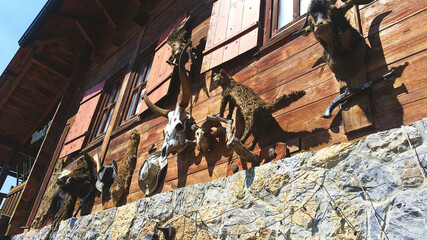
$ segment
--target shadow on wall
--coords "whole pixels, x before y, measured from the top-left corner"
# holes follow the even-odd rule
[[[380,102],[376,101],[371,101],[372,103],[379,102],[376,104],[372,104],[372,110],[374,118],[374,123],[376,130],[380,131],[397,127],[400,127],[403,123],[403,108],[397,98],[398,95],[404,93],[408,93],[406,87],[402,82],[402,85],[396,88],[392,87],[396,79],[395,77],[390,82],[384,83],[371,91],[371,99],[377,98],[381,99]],[[368,51],[368,55],[372,57],[367,59],[367,66],[372,65],[379,66],[381,67],[375,70],[375,71],[383,74],[390,70],[387,65],[382,47],[379,28],[381,23],[385,17],[392,12],[388,11],[379,15],[373,19],[368,35],[368,39],[371,47]],[[404,70],[409,63],[405,63],[405,64],[395,68],[396,73],[396,77],[401,77]],[[378,118],[384,119],[388,119],[387,125],[378,122]],[[381,94],[381,97],[376,97],[375,94]]]
[[[396,88],[392,87],[397,77],[401,77],[404,70],[409,63],[404,63],[406,64],[394,68],[395,72],[395,77],[385,82],[377,84],[371,88],[370,92],[371,106],[371,110],[375,131],[380,131],[401,126],[403,123],[403,108],[397,98],[398,94],[407,93],[406,87],[402,82],[402,85]],[[367,37],[370,47],[367,48],[366,61],[366,69],[373,77],[366,81],[371,81],[383,75],[391,70],[388,66],[385,57],[380,37],[380,25],[384,18],[392,12],[388,11],[377,16],[373,19]],[[331,131],[335,133],[339,133],[339,127],[342,121],[341,109],[340,111],[331,122],[330,127]],[[366,131],[357,131],[347,134],[347,138],[350,140],[358,138],[366,134]],[[387,121],[379,121],[382,119],[387,119]]]

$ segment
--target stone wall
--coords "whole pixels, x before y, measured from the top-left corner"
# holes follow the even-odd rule
[[[424,239],[427,234],[427,184],[418,164],[417,156],[423,166],[427,169],[427,118],[405,127],[417,155],[411,149],[402,128],[394,129],[370,135],[365,139],[352,143],[343,143],[313,152],[302,153],[295,156],[237,173],[230,177],[188,187],[142,199],[124,206],[103,211],[91,215],[63,221],[56,231],[51,232],[51,226],[16,236],[12,239],[141,239],[156,227],[171,224],[176,228],[176,239],[383,239]]]

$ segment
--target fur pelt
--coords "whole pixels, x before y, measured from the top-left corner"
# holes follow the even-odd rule
[[[55,184],[58,188],[50,199],[49,203],[50,203],[48,210],[42,210],[42,213],[34,220],[32,225],[36,228],[52,223],[55,229],[61,221],[71,217],[77,200],[77,198],[82,198],[86,196],[94,185],[96,174],[96,167],[92,158],[88,155],[84,155],[73,162],[66,167],[59,173],[54,175]],[[57,166],[62,166],[62,163]]]
[[[131,178],[136,165],[138,144],[139,144],[140,137],[139,133],[135,130],[131,134],[127,147],[126,154],[118,170],[118,175],[113,183],[110,188],[110,195],[113,202],[116,206],[118,205],[123,196],[129,192],[130,182],[131,184]]]
[[[231,119],[233,111],[236,106],[241,110],[244,119],[245,127],[243,134],[239,140],[244,144],[251,133],[255,136],[249,148],[251,150],[254,148],[260,136],[267,133],[263,130],[269,127],[267,126],[261,126],[265,124],[271,124],[266,121],[271,118],[272,118],[271,113],[287,106],[296,101],[305,95],[305,91],[298,91],[292,92],[288,95],[285,94],[279,97],[272,103],[266,103],[250,88],[242,84],[238,83],[222,69],[219,73],[215,74],[213,78],[215,83],[222,87],[223,90],[219,115],[223,118],[223,116],[227,102],[229,105],[229,112],[227,118]]]

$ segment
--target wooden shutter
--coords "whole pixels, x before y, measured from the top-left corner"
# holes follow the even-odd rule
[[[158,45],[156,48],[151,69],[149,76],[147,80],[146,90],[150,100],[154,103],[158,102],[162,98],[167,95],[171,81],[171,79],[173,72],[173,66],[172,66],[166,62],[172,54],[172,50],[170,46],[165,42],[171,30],[176,26],[181,23],[186,16],[181,16],[178,20],[163,33],[159,39]],[[143,100],[140,108],[139,113],[141,113],[148,109],[148,108]]]
[[[101,96],[101,93],[105,83],[105,81],[102,81],[85,92],[84,96],[82,100],[77,114],[68,134],[63,147],[61,151],[60,158],[65,156],[82,148],[85,139],[88,131],[98,103]]]
[[[260,8],[260,0],[219,0],[214,2],[210,21],[207,39],[206,48],[203,54],[202,73],[215,67],[224,62],[228,61],[258,45],[258,40]]]

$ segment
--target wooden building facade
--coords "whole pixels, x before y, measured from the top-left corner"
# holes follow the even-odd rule
[[[368,114],[369,124],[361,125],[353,122],[360,117],[342,114],[346,109],[335,109],[331,120],[321,117],[327,106],[339,95],[340,85],[327,65],[322,61],[323,49],[312,34],[307,37],[295,34],[304,22],[308,0],[285,1],[273,0],[172,0],[150,1],[126,0],[49,0],[20,41],[21,47],[0,78],[0,145],[2,170],[1,177],[11,174],[10,169],[32,157],[32,170],[20,189],[20,196],[7,210],[8,220],[4,234],[12,235],[30,228],[43,201],[49,201],[43,197],[54,180],[57,162],[68,164],[83,154],[98,155],[105,166],[115,160],[121,169],[131,131],[140,133],[136,167],[133,173],[129,192],[121,205],[146,197],[138,185],[138,170],[153,147],[161,148],[167,119],[156,115],[149,110],[141,98],[143,90],[147,91],[149,99],[164,108],[174,109],[179,92],[179,82],[176,69],[165,61],[171,56],[171,48],[165,41],[172,28],[189,15],[189,31],[193,45],[207,39],[199,63],[191,66],[191,99],[187,110],[200,126],[208,116],[219,112],[222,89],[212,81],[213,74],[224,68],[238,82],[250,87],[266,102],[271,102],[281,95],[304,89],[305,97],[272,114],[287,135],[287,140],[274,146],[277,155],[261,163],[301,152],[320,148],[341,142],[354,141],[371,133],[419,120],[427,116],[427,69],[426,10],[427,2],[423,0],[374,0],[355,8],[351,17],[370,47],[366,54],[366,80],[376,79],[395,66],[402,70],[392,81],[374,85],[366,96],[370,109]],[[232,175],[231,163],[236,163],[241,171],[252,166],[227,148],[223,140],[213,143],[211,151],[202,153],[190,147],[178,155],[169,155],[167,169],[161,177],[155,194]],[[112,207],[111,201],[104,199],[99,192],[93,194],[90,213]],[[48,124],[49,127],[42,141],[29,145],[32,134]],[[262,156],[266,151],[257,146],[253,152]],[[239,135],[238,115],[235,130]]]

